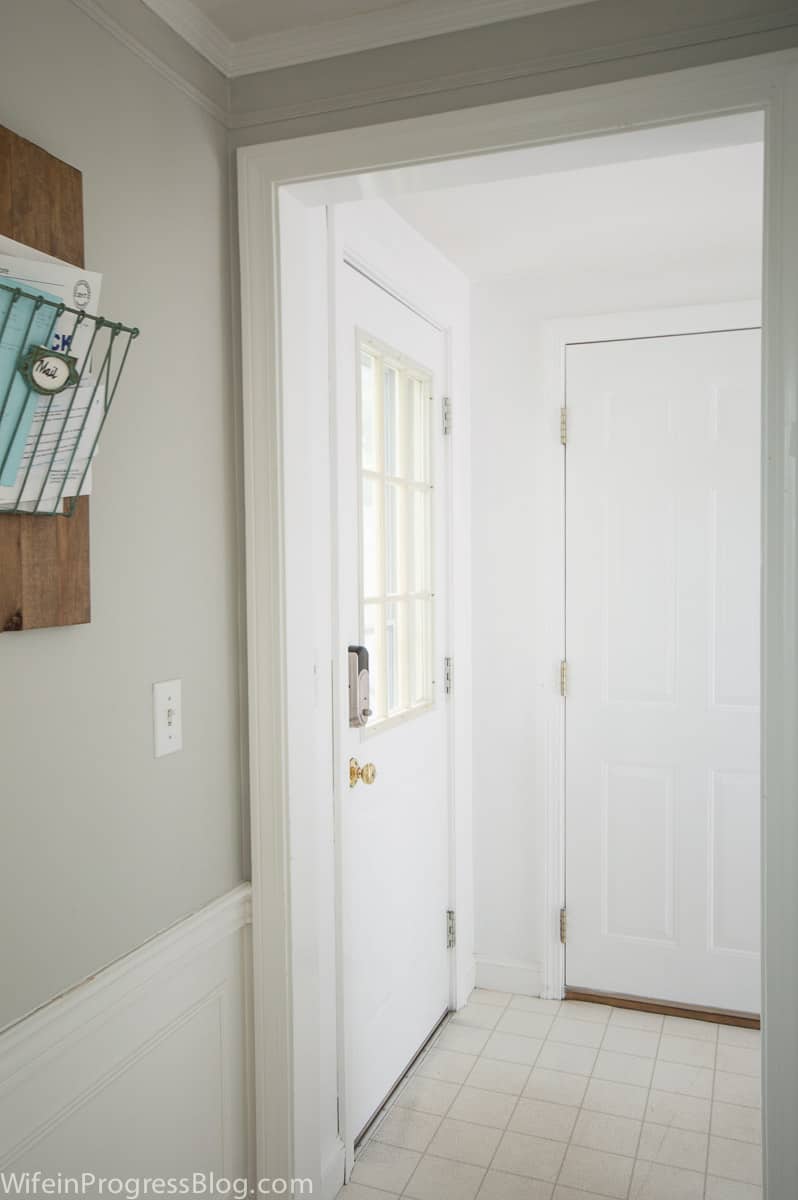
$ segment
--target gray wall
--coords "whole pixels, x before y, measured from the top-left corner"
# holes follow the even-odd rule
[[[105,272],[104,307],[144,328],[98,458],[92,516],[94,617],[91,627],[0,636],[0,1028],[235,884],[245,869],[242,847],[239,610],[240,542],[230,324],[228,146],[440,111],[736,57],[794,44],[798,38],[797,0],[612,0],[237,80],[229,83],[171,32],[140,0],[103,0],[90,19],[77,0],[3,0],[0,28],[0,121],[84,170],[88,265]],[[185,751],[164,761],[151,758],[151,682],[175,676],[184,680]],[[111,23],[147,48],[133,54],[103,26]],[[189,377],[179,350],[187,346],[201,369]],[[200,105],[173,85],[178,74]]]
[[[97,458],[92,505],[92,622],[89,626],[0,635],[0,1028],[240,882],[242,873],[238,612],[239,569],[230,321],[228,168],[224,128],[207,113],[67,0],[3,0],[0,45],[0,122],[83,170],[87,265],[104,273],[103,309],[142,328]],[[156,762],[152,749],[151,684],[175,676],[183,679],[185,750]]]

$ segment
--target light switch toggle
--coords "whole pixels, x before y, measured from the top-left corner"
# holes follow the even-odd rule
[[[180,679],[153,684],[154,753],[156,758],[171,754],[182,750],[182,683]]]

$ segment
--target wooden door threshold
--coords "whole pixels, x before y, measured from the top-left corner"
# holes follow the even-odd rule
[[[587,989],[565,987],[565,999],[605,1005],[641,1011],[752,1029],[760,1029],[760,1015],[716,1009],[625,995],[591,991]]]

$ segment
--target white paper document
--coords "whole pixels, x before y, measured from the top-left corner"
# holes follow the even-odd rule
[[[43,292],[55,296],[67,306],[90,315],[98,315],[102,275],[64,263],[23,246],[6,237],[0,237],[0,284],[5,276],[20,282],[27,291],[35,293]],[[64,313],[55,324],[48,349],[76,356],[78,372],[82,369],[92,338],[95,322],[85,321],[77,325],[74,313]]]
[[[105,390],[92,379],[87,379],[80,387],[69,389],[52,397],[42,396],[37,405],[14,486],[0,487],[0,511],[19,507],[24,511],[51,510],[61,497],[76,496],[85,471],[87,473],[79,494],[91,494],[91,468],[86,470],[104,413]]]
[[[47,262],[67,266],[71,265],[55,256],[46,253],[15,240],[5,235],[0,234],[0,254],[10,255],[19,258],[26,258],[41,262]]]

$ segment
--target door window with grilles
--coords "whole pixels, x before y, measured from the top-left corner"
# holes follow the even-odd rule
[[[361,569],[361,635],[370,657],[372,726],[403,717],[430,706],[434,698],[434,627],[431,417],[432,413],[432,381],[430,373],[365,337],[359,342],[360,518]]]

